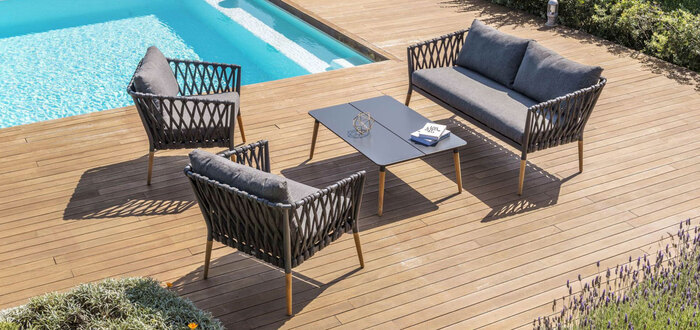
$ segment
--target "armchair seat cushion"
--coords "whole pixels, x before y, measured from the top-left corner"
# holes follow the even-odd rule
[[[289,191],[289,202],[296,202],[319,191],[320,189],[303,184],[293,180],[286,178],[282,178],[287,182],[287,186]]]
[[[514,89],[536,100],[543,102],[595,85],[599,80],[603,69],[598,66],[591,66],[580,64],[565,58],[553,51],[548,49],[533,41],[529,44],[514,82]]]
[[[413,84],[460,111],[518,143],[522,143],[527,115],[528,108],[538,103],[528,97],[478,73],[460,66],[417,70],[412,75]]]
[[[157,47],[151,45],[147,51],[140,66],[134,74],[134,86],[136,91],[142,93],[165,96],[174,96],[178,95],[179,89],[179,85],[167,60]]]
[[[508,87],[512,87],[515,78],[530,40],[506,34],[486,25],[478,20],[474,20],[468,33],[463,47],[460,51],[456,60],[456,64],[477,72],[499,83]]]

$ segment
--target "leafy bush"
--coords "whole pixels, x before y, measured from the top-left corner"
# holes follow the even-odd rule
[[[664,328],[687,329],[697,329],[700,321],[700,236],[697,227],[690,229],[690,219],[681,223],[677,234],[671,236],[671,242],[654,255],[634,259],[630,256],[629,263],[602,272],[588,281],[578,277],[578,282],[568,283],[569,296],[554,301],[553,308],[557,314],[533,320],[533,328],[558,329],[581,329],[585,328],[600,329],[635,329],[660,329]]]
[[[30,299],[26,305],[0,313],[0,329],[12,329],[13,324],[23,329],[189,329],[188,324],[195,323],[198,329],[223,329],[220,323],[208,313],[198,309],[189,301],[180,297],[176,293],[161,287],[157,281],[149,278],[126,278],[118,280],[108,279],[98,283],[82,284],[65,293],[51,293]]]
[[[0,321],[0,330],[19,330],[20,328],[18,324],[16,324],[8,322],[4,322]]]
[[[560,0],[559,19],[561,24],[588,32],[598,36],[695,71],[700,73],[700,0],[662,0],[658,2],[650,0]],[[542,0],[491,0],[491,2],[526,11],[545,18],[546,2]]]

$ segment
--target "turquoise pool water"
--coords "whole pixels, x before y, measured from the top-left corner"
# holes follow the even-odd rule
[[[242,84],[250,84],[365,64],[371,61],[359,53],[266,1],[257,0],[0,0],[0,128],[131,105],[133,102],[126,92],[126,87],[136,66],[148,46],[155,45],[168,57],[237,64],[242,66]]]

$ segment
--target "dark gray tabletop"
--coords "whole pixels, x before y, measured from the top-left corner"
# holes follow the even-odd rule
[[[429,120],[396,100],[388,96],[377,97],[310,111],[310,115],[377,165],[386,166],[436,153],[461,147],[467,145],[464,140],[453,134],[441,141],[434,147],[421,145],[410,140],[410,134],[424,126]],[[370,132],[362,136],[357,133],[353,126],[353,118],[360,112],[370,113],[375,122]]]

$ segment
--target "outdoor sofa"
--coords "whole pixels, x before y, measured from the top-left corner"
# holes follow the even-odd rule
[[[205,147],[224,147],[230,149],[234,148],[234,127],[237,119],[243,143],[245,139],[240,108],[241,67],[237,65],[224,64],[166,58],[156,46],[150,46],[139,64],[126,90],[132,97],[149,139],[149,156],[147,184],[151,183],[154,152],[158,150]]]
[[[601,67],[584,65],[569,60],[531,40],[508,35],[475,20],[469,30],[458,31],[441,37],[410,46],[407,51],[408,58],[409,86],[406,101],[407,106],[414,90],[448,109],[505,142],[522,151],[520,165],[518,194],[522,194],[527,154],[539,150],[578,141],[579,161],[579,171],[583,172],[583,136],[584,128],[606,82]]]
[[[292,281],[291,270],[340,237],[344,233],[352,229],[360,266],[364,268],[357,221],[359,214],[366,172],[360,171],[322,190],[270,173],[270,160],[267,140],[258,142],[216,155],[198,149],[189,154],[191,163],[183,170],[190,181],[207,226],[207,239],[203,277],[207,278],[213,239],[285,270],[286,282],[287,314],[292,316]]]

